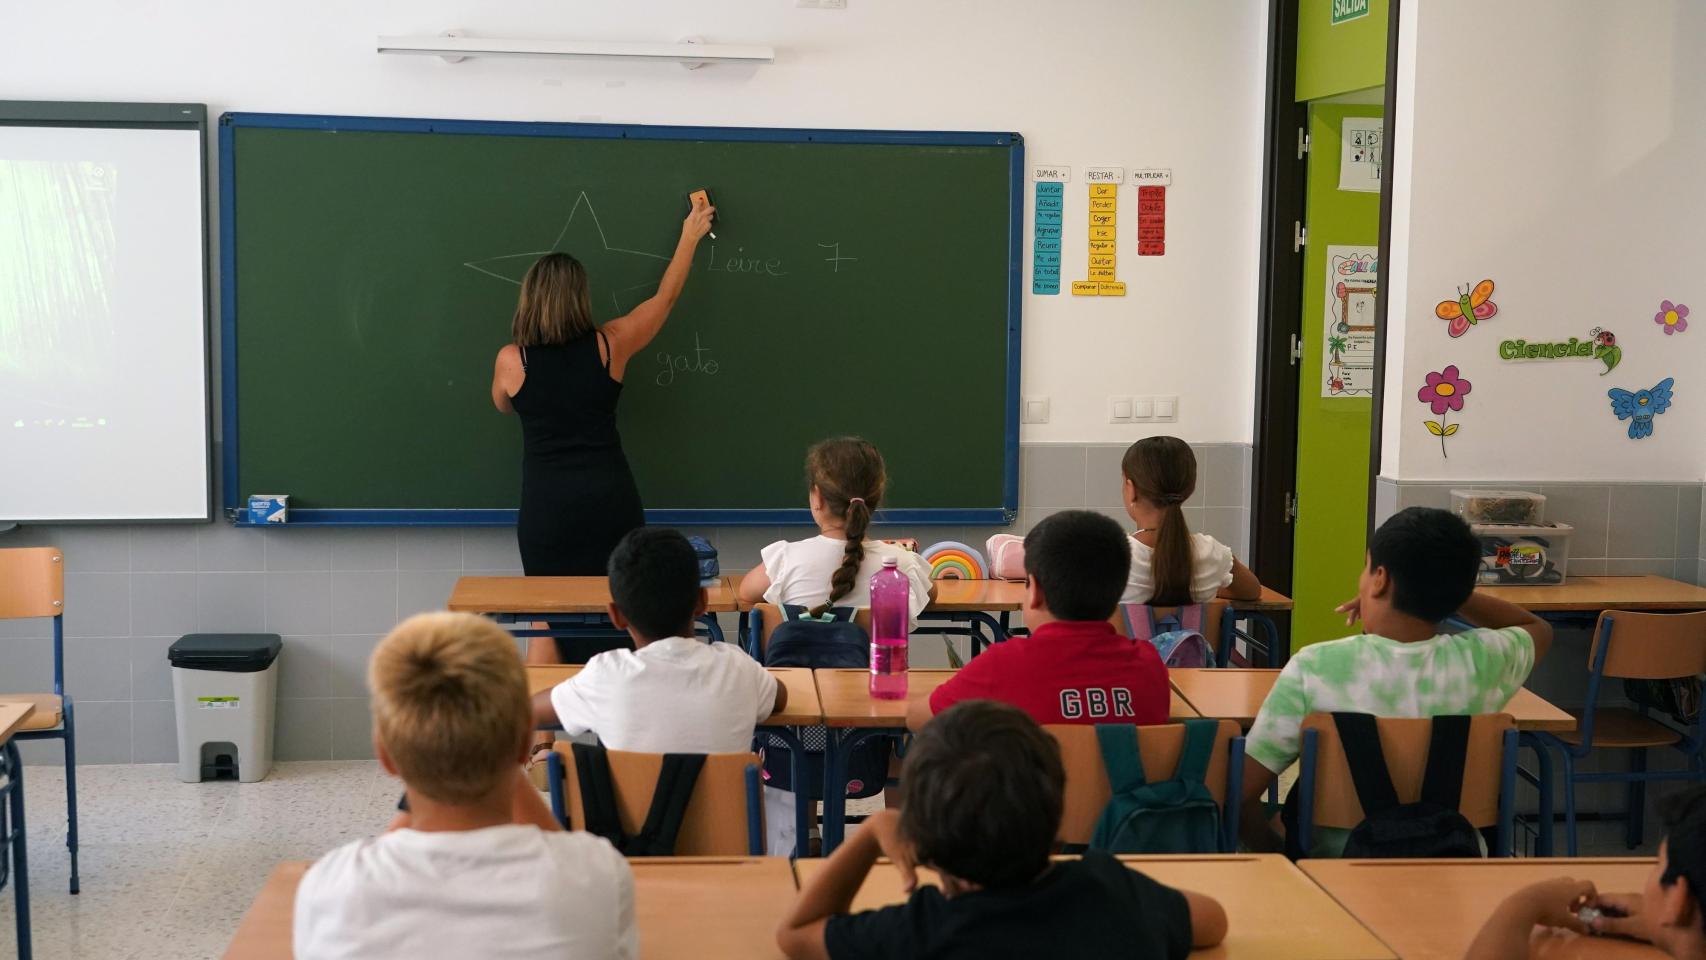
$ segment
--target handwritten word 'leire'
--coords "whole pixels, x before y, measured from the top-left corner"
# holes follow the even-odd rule
[[[743,247],[737,247],[737,256],[719,261],[717,257],[717,246],[712,244],[709,252],[707,268],[708,272],[721,272],[779,276],[788,275],[781,269],[782,261],[776,258],[762,259],[745,257]]]
[[[674,382],[677,374],[702,374],[708,376],[715,375],[720,368],[718,362],[708,358],[710,350],[701,346],[698,333],[694,333],[695,346],[690,356],[686,353],[675,354],[665,351],[659,351],[656,358],[661,368],[653,380],[658,386],[668,386]]]

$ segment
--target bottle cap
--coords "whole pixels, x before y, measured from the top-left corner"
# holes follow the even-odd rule
[[[888,557],[883,560],[883,566],[885,569],[898,567],[898,559],[893,557]]]

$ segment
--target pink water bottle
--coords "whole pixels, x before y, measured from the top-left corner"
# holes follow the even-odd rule
[[[907,696],[908,640],[910,624],[910,585],[907,576],[898,570],[897,560],[889,557],[870,581],[871,611],[871,650],[869,691],[872,697],[882,699],[903,699]]]

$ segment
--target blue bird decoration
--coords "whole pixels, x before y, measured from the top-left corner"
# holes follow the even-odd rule
[[[1631,439],[1640,439],[1653,435],[1654,418],[1667,410],[1672,401],[1674,378],[1666,378],[1649,390],[1630,391],[1614,388],[1608,391],[1612,409],[1619,420],[1629,420],[1628,435]]]

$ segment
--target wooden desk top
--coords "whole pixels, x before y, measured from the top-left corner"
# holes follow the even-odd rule
[[[1015,612],[1024,609],[1026,590],[1023,581],[939,579],[935,581],[936,597],[926,609],[926,613],[985,612]]]
[[[1262,612],[1267,611],[1288,611],[1294,608],[1293,600],[1263,584],[1259,599],[1252,601],[1231,601],[1233,608],[1242,611]]]
[[[1216,948],[1192,952],[1193,960],[1217,960],[1221,958],[1259,958],[1277,960],[1390,960],[1394,956],[1379,940],[1280,855],[1237,855],[1233,856],[1123,856],[1119,859],[1162,883],[1211,895],[1223,905],[1230,921],[1227,939]],[[886,861],[875,865],[853,901],[853,910],[872,909],[905,901],[898,875]],[[803,888],[823,867],[825,860],[795,860],[795,871]],[[922,868],[922,881],[935,882],[931,872]]]
[[[909,704],[928,697],[935,689],[955,674],[954,670],[908,670],[908,697],[903,700],[880,700],[869,696],[869,671],[856,669],[819,669],[813,671],[825,724],[834,727],[885,727],[904,728]]]
[[[0,745],[6,743],[14,732],[20,728],[25,721],[34,711],[34,705],[30,703],[14,702],[0,703]]]
[[[1595,611],[1606,609],[1645,610],[1706,610],[1706,588],[1654,575],[1620,577],[1568,577],[1563,584],[1548,586],[1516,586],[1478,587],[1477,592],[1504,600],[1534,612]]]
[[[1169,671],[1172,685],[1203,717],[1237,720],[1246,729],[1250,726],[1280,673],[1278,669],[1200,669],[1180,668]],[[1575,718],[1526,688],[1519,688],[1503,711],[1512,715],[1519,729],[1533,731],[1570,731],[1576,728]]]
[[[1305,860],[1298,867],[1405,960],[1459,960],[1488,917],[1509,894],[1530,883],[1562,876],[1591,880],[1601,892],[1640,892],[1654,861],[1650,859],[1572,859],[1408,860]],[[1660,958],[1666,955],[1647,945],[1596,938],[1594,957]]]
[[[775,930],[794,900],[795,880],[787,858],[660,858],[629,861],[635,878],[635,905],[642,957],[769,958],[781,956],[775,944]],[[244,918],[227,951],[225,960],[290,960],[292,953],[292,916],[296,889],[309,863],[291,862],[277,866]],[[730,900],[731,891],[739,894],[738,902]]]
[[[783,712],[766,720],[764,725],[779,726],[814,726],[822,723],[822,711],[812,670],[805,668],[767,668],[771,674],[779,679],[788,690],[787,703]],[[581,665],[527,665],[530,696],[555,686],[580,672]]]
[[[1195,719],[1201,716],[1176,689],[1170,689],[1170,710],[1169,719],[1177,720],[1182,719]]]
[[[463,576],[458,579],[447,602],[447,610],[487,614],[518,613],[529,614],[552,613],[605,614],[610,600],[607,577],[487,577]],[[707,588],[709,613],[736,611],[734,590],[725,577]]]

